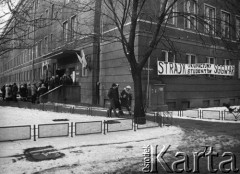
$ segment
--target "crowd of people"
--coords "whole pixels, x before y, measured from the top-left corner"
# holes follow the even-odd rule
[[[131,105],[132,97],[131,90],[131,86],[126,86],[121,92],[119,96],[119,85],[115,83],[113,83],[111,88],[110,88],[108,92],[108,96],[110,103],[109,108],[107,112],[107,116],[110,117],[112,117],[112,109],[114,113],[114,116],[118,116],[118,114],[123,115],[124,115],[123,110],[122,112],[122,107],[124,107],[128,110],[130,117],[131,115]],[[117,114],[116,110],[117,108],[119,111]]]
[[[2,97],[4,101],[8,101],[12,100],[17,102],[18,100],[19,99],[23,101],[30,101],[35,104],[39,102],[39,96],[40,96],[52,89],[60,85],[72,85],[73,83],[71,76],[64,74],[60,79],[58,75],[57,75],[47,79],[46,81],[42,80],[38,83],[27,84],[27,83],[19,85],[19,87],[16,83],[3,85],[1,88],[2,96]],[[110,103],[109,108],[107,112],[107,116],[112,118],[112,111],[114,112],[114,116],[123,115],[122,107],[125,107],[128,111],[130,116],[131,114],[131,100],[132,102],[131,86],[126,86],[119,94],[119,85],[115,83],[114,82],[108,92],[108,96]],[[116,109],[120,110],[117,114]]]
[[[72,85],[73,83],[71,76],[69,74],[69,76],[65,74],[61,77],[60,77],[57,75],[51,77],[45,80],[46,81],[42,80],[40,82],[36,83],[28,83],[20,84],[19,87],[16,83],[10,84],[6,84],[1,87],[2,97],[4,101],[16,101],[17,103],[18,99],[19,99],[23,101],[30,101],[33,103],[34,103],[38,102],[39,96],[60,85]]]

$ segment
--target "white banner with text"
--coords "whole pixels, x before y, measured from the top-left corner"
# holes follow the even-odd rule
[[[233,65],[219,65],[206,63],[188,64],[180,63],[168,62],[158,61],[157,64],[158,62],[157,68],[158,66],[158,75],[205,75],[203,74],[215,75],[234,76],[235,70],[235,66]]]

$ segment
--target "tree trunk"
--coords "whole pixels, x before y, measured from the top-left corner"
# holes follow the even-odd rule
[[[134,90],[135,99],[134,114],[134,122],[140,124],[145,124],[146,122],[144,107],[143,103],[142,86],[141,71],[137,71],[132,73],[133,74]]]

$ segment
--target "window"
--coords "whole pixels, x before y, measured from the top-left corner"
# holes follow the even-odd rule
[[[63,23],[63,38],[64,42],[67,42],[68,36],[67,38],[68,34],[68,22],[67,21]]]
[[[207,57],[206,59],[206,63],[212,64],[216,64],[216,58],[212,57]],[[208,74],[207,77],[216,77],[216,75],[212,75]]]
[[[195,30],[197,25],[196,19],[197,11],[197,4],[195,0],[187,0],[185,3],[185,11],[187,14],[185,20],[185,28]]]
[[[224,65],[231,65],[231,60],[229,59],[224,59]]]
[[[41,77],[42,71],[41,73],[42,69],[43,68],[38,68],[38,79],[41,79]]]
[[[71,0],[65,0],[65,4],[68,4],[70,1]]]
[[[28,62],[28,51],[29,50],[25,49],[25,62]]]
[[[215,33],[215,29],[216,23],[215,25],[216,13],[216,9],[210,6],[206,5],[205,4],[205,8],[204,10],[205,14],[205,18],[204,29],[205,33],[211,34],[214,35]]]
[[[76,16],[73,16],[71,19],[71,39],[75,39],[76,37],[77,27]]]
[[[46,25],[48,25],[49,17],[49,11],[50,10],[46,9],[45,14],[45,21]]]
[[[29,60],[32,60],[32,49],[30,47],[28,51],[29,51]]]
[[[236,17],[236,38],[239,42],[240,40],[240,17]]]
[[[55,18],[54,17],[54,4],[52,4],[51,11],[51,19]]]
[[[46,55],[48,52],[48,37],[45,37],[44,39],[45,47],[45,51],[44,51]]]
[[[38,46],[36,42],[35,49],[35,58],[39,57],[38,56]]]
[[[175,62],[175,55],[170,51],[162,50],[162,53],[161,60],[167,62]]]
[[[203,106],[201,106],[205,108],[210,107],[210,100],[203,100]]]
[[[221,16],[221,29],[222,33],[221,31],[223,37],[228,38],[230,38],[230,14],[226,12],[222,11]]]
[[[206,61],[207,59],[206,63],[215,64],[216,62],[216,58],[212,57],[207,57]]]
[[[165,15],[165,20],[166,20],[168,24],[175,25],[176,23],[176,17],[175,12],[177,11],[177,7],[176,2],[172,1],[174,0],[169,0],[166,5],[165,10],[168,10],[166,16]],[[161,0],[160,5],[160,11],[161,11],[163,0]],[[171,7],[170,9],[169,7],[170,5]],[[169,8],[169,10],[167,9]]]
[[[224,59],[224,65],[231,65],[231,60],[229,59]],[[232,76],[224,76],[224,78],[232,78]]]
[[[52,50],[54,48],[53,43],[53,34],[50,34],[50,49]]]
[[[56,20],[58,17],[58,11],[56,11],[54,17]]]
[[[28,27],[27,32],[27,36],[28,40],[30,37],[30,31],[31,33],[30,28],[31,27]]]
[[[35,8],[38,9],[39,5],[39,1],[37,0],[35,0]]]
[[[38,52],[38,56],[41,56],[42,54],[42,40],[40,40],[38,44],[38,50],[39,48]]]
[[[197,59],[196,55],[192,54],[186,54],[186,60],[187,64],[196,64],[197,63]]]
[[[40,27],[40,28],[44,26],[44,22],[43,15],[42,13],[40,17],[39,16],[38,27]]]

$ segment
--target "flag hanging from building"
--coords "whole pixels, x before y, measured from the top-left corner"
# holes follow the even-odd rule
[[[81,56],[76,53],[79,60],[82,65],[83,68],[86,68],[87,67],[87,63],[85,55],[83,50],[81,50]]]

